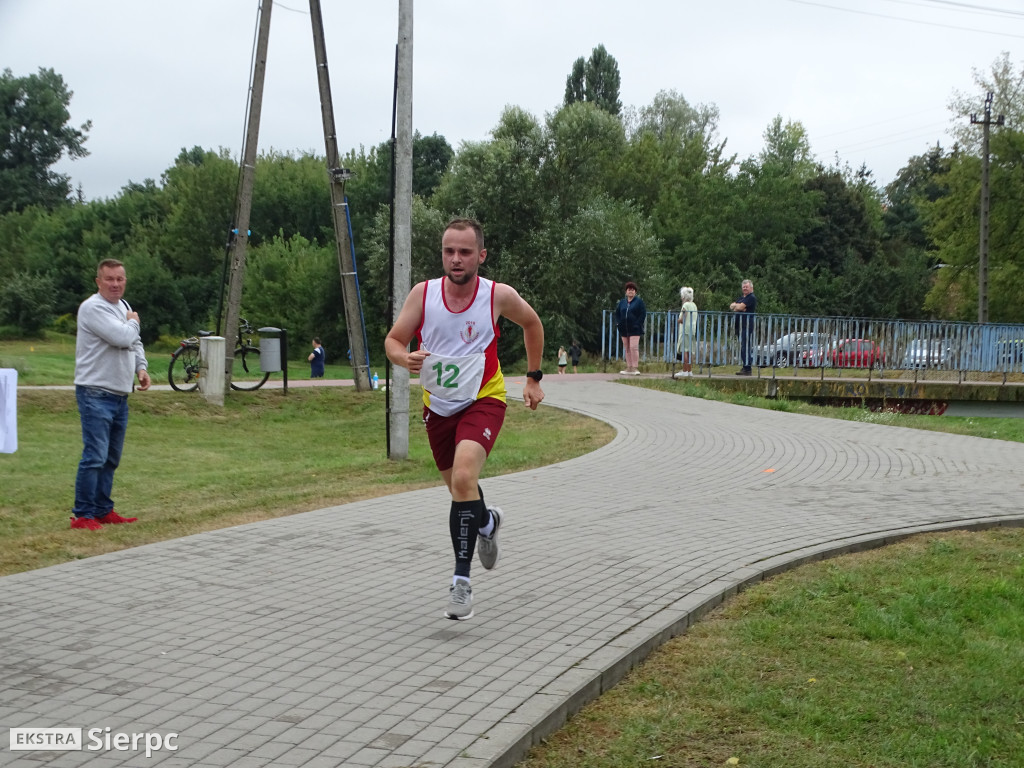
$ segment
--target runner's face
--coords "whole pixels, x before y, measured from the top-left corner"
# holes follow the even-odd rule
[[[486,259],[486,250],[478,250],[475,233],[472,229],[453,229],[446,230],[442,239],[442,261],[444,273],[452,283],[459,285],[466,284],[477,276],[479,265]]]

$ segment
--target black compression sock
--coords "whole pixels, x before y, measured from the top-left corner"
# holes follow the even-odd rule
[[[487,508],[482,489],[478,483],[478,494],[480,498],[480,506],[477,519],[478,530],[486,527],[490,521],[491,516],[489,511]]]
[[[486,510],[481,499],[470,501],[452,502],[450,510],[450,531],[455,557],[455,575],[468,579],[470,575],[470,567],[475,550],[478,531],[478,521],[482,513],[486,515]]]

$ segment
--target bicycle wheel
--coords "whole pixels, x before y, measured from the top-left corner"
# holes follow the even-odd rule
[[[172,355],[168,370],[168,381],[173,390],[183,392],[189,392],[197,390],[200,370],[200,351],[198,345],[185,345],[179,347]]]
[[[268,380],[269,374],[262,371],[260,366],[259,349],[253,346],[242,346],[235,350],[234,362],[232,371],[231,386],[234,390],[250,391],[258,389]]]

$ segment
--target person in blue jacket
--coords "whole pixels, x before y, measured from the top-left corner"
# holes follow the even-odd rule
[[[625,284],[625,297],[619,301],[615,311],[615,317],[618,331],[622,339],[626,369],[620,372],[625,375],[639,375],[639,351],[640,339],[643,334],[646,317],[646,308],[642,299],[637,294],[638,288],[635,282],[630,281]]]

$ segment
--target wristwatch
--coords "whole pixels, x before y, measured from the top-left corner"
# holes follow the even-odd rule
[[[537,382],[541,381],[543,377],[543,373],[540,369],[533,371],[527,371],[526,374],[527,377],[532,379]]]

